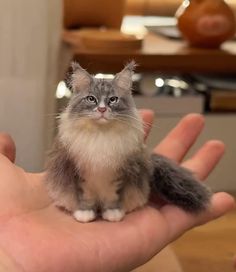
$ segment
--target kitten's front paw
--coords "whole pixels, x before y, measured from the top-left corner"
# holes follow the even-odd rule
[[[117,209],[109,209],[105,210],[102,214],[103,219],[113,222],[121,221],[123,218],[125,214],[123,210]]]
[[[84,223],[86,223],[94,220],[96,216],[95,212],[92,210],[76,210],[73,214],[74,218],[78,221]]]

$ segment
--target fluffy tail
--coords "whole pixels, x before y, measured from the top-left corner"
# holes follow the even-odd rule
[[[154,154],[151,157],[153,168],[153,173],[151,183],[152,192],[159,195],[162,199],[183,209],[188,212],[197,213],[202,211],[206,209],[210,201],[211,193],[209,189],[203,184],[197,181],[191,172],[184,168],[179,166],[172,161],[160,155]]]

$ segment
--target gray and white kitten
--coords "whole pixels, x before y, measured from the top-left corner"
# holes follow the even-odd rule
[[[58,135],[48,160],[46,175],[46,182],[49,193],[56,205],[62,207],[71,212],[76,219],[81,222],[88,222],[94,220],[100,212],[102,218],[109,221],[120,221],[125,214],[145,205],[148,201],[151,192],[156,193],[167,202],[174,204],[190,212],[199,212],[205,209],[209,203],[210,195],[209,190],[195,179],[190,172],[164,157],[156,154],[149,154],[143,142],[144,134],[142,121],[137,110],[131,92],[133,71],[136,63],[131,62],[119,73],[112,79],[98,79],[92,76],[77,63],[72,63],[72,72],[67,81],[68,85],[72,91],[73,95],[67,107],[61,115]]]

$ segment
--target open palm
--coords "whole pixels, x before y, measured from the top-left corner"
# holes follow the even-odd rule
[[[212,198],[211,206],[208,211],[197,216],[189,214],[172,205],[165,205],[158,209],[151,205],[131,213],[125,217],[123,221],[114,223],[102,221],[98,221],[86,224],[82,224],[76,221],[69,215],[55,207],[47,195],[43,181],[43,174],[34,174],[28,173],[13,164],[14,156],[14,146],[9,137],[1,134],[0,139],[0,191],[0,251],[2,251],[16,271],[37,272],[46,271],[55,272],[94,271],[129,271],[147,261],[169,243],[184,233],[188,229],[211,220],[224,214],[234,206],[234,200],[225,193],[217,193]],[[157,147],[155,151],[181,162],[186,153],[193,144],[203,127],[203,118],[199,115],[188,115],[178,125]],[[220,159],[224,151],[224,145],[217,141],[209,141],[190,159],[182,164],[195,172],[199,179],[204,180]],[[150,111],[142,111],[144,121],[151,123],[153,116]]]

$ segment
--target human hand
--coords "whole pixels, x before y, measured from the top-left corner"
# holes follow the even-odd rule
[[[58,271],[90,271],[129,271],[147,261],[172,241],[194,226],[205,223],[222,215],[234,207],[234,200],[226,193],[217,193],[212,197],[211,208],[198,216],[187,213],[172,205],[165,205],[158,210],[151,205],[126,215],[123,221],[114,223],[102,221],[96,221],[85,225],[75,221],[72,217],[56,208],[47,195],[43,181],[43,174],[37,174],[27,173],[9,161],[14,159],[14,146],[11,140],[6,136],[1,136],[0,141],[0,151],[5,155],[0,155],[0,247],[4,254],[9,257],[16,267],[16,272],[21,270],[28,271]],[[154,150],[181,163],[184,156],[197,138],[203,127],[203,118],[198,115],[188,115],[177,126]],[[224,152],[224,145],[217,141],[210,141],[203,146],[194,156],[182,165],[194,171],[201,180],[205,179],[220,159]],[[142,115],[146,123],[151,123],[154,115],[148,111],[143,111]]]

